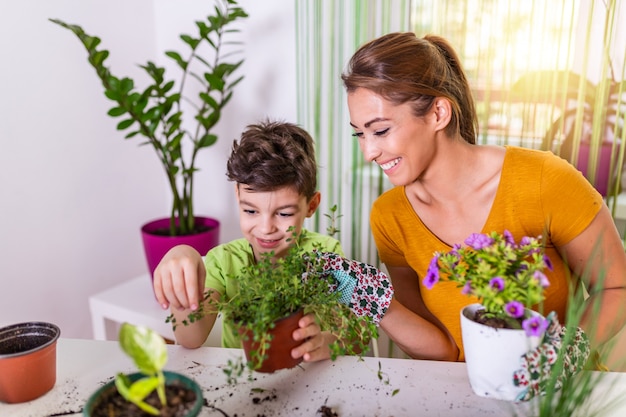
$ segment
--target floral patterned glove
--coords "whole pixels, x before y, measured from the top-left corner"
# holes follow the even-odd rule
[[[360,317],[367,316],[378,326],[389,306],[394,292],[391,282],[385,273],[370,265],[347,259],[331,252],[315,252],[321,262],[322,277],[330,275],[334,278],[335,282],[329,284],[330,290],[341,292],[340,302],[349,306],[353,313]]]
[[[557,360],[557,356],[567,332],[576,332],[564,352],[563,367],[555,385],[556,389],[560,389],[564,380],[582,370],[590,354],[590,348],[588,338],[581,328],[566,328],[560,325],[555,312],[551,312],[547,317],[549,324],[542,341],[538,347],[521,356],[521,368],[513,373],[513,385],[527,388],[517,397],[516,401],[527,401],[539,394],[544,394],[547,383],[548,384],[553,367]]]

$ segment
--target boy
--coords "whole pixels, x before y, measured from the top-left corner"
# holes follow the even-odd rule
[[[244,237],[210,249],[203,263],[201,254],[189,246],[181,245],[170,250],[163,258],[155,270],[153,284],[156,297],[163,308],[170,308],[177,322],[182,323],[192,311],[197,310],[206,288],[214,290],[211,297],[233,297],[236,292],[236,283],[229,277],[236,276],[242,268],[259,260],[263,253],[273,252],[276,257],[285,257],[292,237],[291,227],[299,234],[302,248],[310,251],[317,243],[322,251],[343,254],[340,243],[331,237],[304,230],[302,226],[306,218],[311,217],[319,206],[321,197],[316,188],[317,169],[313,141],[308,133],[294,124],[268,121],[250,126],[243,132],[239,144],[235,140],[227,165],[227,178],[234,182],[239,208],[240,227]],[[333,340],[319,329],[312,314],[303,317],[299,323],[300,328],[294,332],[293,339],[304,343],[292,350],[292,357],[312,361],[330,358],[328,346]],[[175,336],[178,343],[189,348],[199,347],[205,342],[215,322],[216,314],[210,313],[194,323],[176,326]],[[239,348],[241,344],[236,331],[224,322],[221,346]],[[215,311],[207,303],[204,311]]]

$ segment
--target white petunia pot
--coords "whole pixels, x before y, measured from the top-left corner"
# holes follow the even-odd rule
[[[513,385],[513,375],[515,371],[521,368],[521,356],[539,345],[540,337],[528,337],[524,330],[510,329],[498,329],[478,323],[472,320],[476,311],[484,307],[480,304],[471,304],[461,309],[461,328],[468,376],[471,387],[475,394],[484,397],[509,401],[514,401],[525,388]]]

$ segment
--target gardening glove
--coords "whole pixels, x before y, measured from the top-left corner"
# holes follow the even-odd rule
[[[555,312],[551,312],[547,317],[549,324],[547,329],[539,346],[523,355],[520,360],[521,368],[513,373],[513,382],[515,386],[527,387],[516,399],[516,401],[527,401],[539,394],[545,394],[555,364],[564,339],[568,332],[575,332],[563,353],[563,362],[560,374],[556,378],[555,389],[560,389],[564,380],[576,374],[583,369],[590,353],[589,339],[581,328],[567,328],[560,325]]]
[[[340,293],[340,302],[346,305],[359,317],[368,316],[378,326],[389,306],[394,292],[392,284],[386,274],[371,265],[347,259],[331,252],[317,252],[313,252],[321,263],[321,276],[325,278],[332,276],[335,281],[328,284],[331,291]]]

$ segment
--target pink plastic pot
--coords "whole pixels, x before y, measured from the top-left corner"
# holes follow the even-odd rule
[[[170,218],[157,219],[146,224],[141,228],[141,232],[150,275],[152,276],[156,267],[164,255],[173,247],[180,244],[186,244],[192,246],[203,256],[212,248],[218,245],[219,241],[219,232],[220,224],[218,220],[212,218],[196,216],[196,224],[206,226],[207,231],[191,235],[181,236],[171,236],[164,234],[169,230]]]
[[[615,175],[617,170],[615,168],[617,161],[617,151],[613,158],[613,165],[615,170],[613,173],[609,172],[611,164],[611,154],[613,143],[609,142],[605,142],[601,144],[599,152],[599,157],[596,169],[594,186],[602,196],[606,196],[609,191],[609,187],[614,186]],[[587,177],[588,172],[588,165],[590,149],[590,143],[582,143],[580,144],[577,168]],[[618,142],[617,147],[619,151],[620,144]]]
[[[19,403],[34,400],[52,389],[56,381],[56,344],[60,334],[60,330],[56,325],[43,322],[26,322],[0,328],[0,401],[10,403]]]

